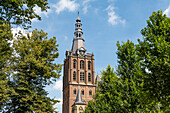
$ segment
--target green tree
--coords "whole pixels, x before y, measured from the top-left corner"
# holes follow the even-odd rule
[[[124,103],[121,100],[121,90],[123,87],[121,83],[121,81],[118,76],[115,75],[113,68],[109,65],[106,70],[107,71],[103,71],[102,74],[103,75],[101,79],[102,81],[98,83],[98,88],[95,95],[94,100],[95,101],[89,101],[87,106],[85,110],[85,113],[110,113],[121,112],[123,113],[124,111],[123,107],[121,105]]]
[[[47,34],[41,30],[41,31],[34,30],[31,35],[23,36],[22,34],[18,35],[16,40],[14,40],[13,47],[15,51],[14,53],[15,53],[13,57],[15,62],[11,67],[13,71],[13,76],[10,87],[11,87],[15,90],[15,94],[12,95],[5,108],[6,111],[12,113],[19,113],[17,112],[26,113],[24,112],[33,113],[31,112],[44,113],[48,112],[52,113],[56,111],[52,106],[59,101],[56,100],[48,97],[47,98],[48,92],[44,89],[46,85],[49,85],[58,78],[60,77],[60,74],[62,66],[63,65],[57,64],[53,61],[59,56],[58,49],[58,43],[56,46],[56,42],[57,42],[55,37],[48,39]]]
[[[9,79],[10,71],[11,57],[13,50],[10,46],[10,45],[9,41],[12,40],[13,37],[11,32],[10,29],[11,28],[10,25],[5,24],[1,24],[3,25],[0,25],[0,57],[1,55],[0,60],[0,111],[1,113],[1,109],[5,106],[6,101],[8,101],[11,94],[12,89],[9,88],[8,84],[10,80]]]
[[[31,20],[34,18],[38,18],[39,21],[42,18],[36,13],[34,9],[36,6],[41,8],[41,11],[47,11],[48,7],[48,0],[6,0],[4,1],[0,0],[0,15],[1,13],[0,22],[0,56],[1,54],[0,61],[0,112],[54,112],[53,105],[58,101],[54,99],[47,97],[47,91],[43,90],[45,86],[50,84],[54,81],[60,76],[59,74],[61,70],[61,65],[54,64],[54,59],[58,57],[58,48],[57,50],[58,45],[55,45],[56,41],[55,36],[51,39],[47,39],[47,34],[42,31],[36,31],[38,30],[33,31],[32,36],[25,37],[21,35],[19,36],[13,45],[13,49],[10,42],[12,39],[11,29],[11,25],[21,25],[25,28],[29,28],[31,24]],[[16,54],[11,57],[12,53]]]
[[[147,26],[143,29],[141,30],[141,34],[144,36],[143,41],[139,40],[138,51],[139,56],[141,56],[143,62],[144,62],[142,66],[143,70],[147,70],[148,71],[144,71],[144,87],[147,92],[147,96],[146,101],[152,102],[151,103],[156,100],[157,106],[158,108],[164,110],[168,112],[167,109],[170,108],[170,89],[169,91],[170,83],[170,18],[166,17],[166,15],[163,15],[162,11],[156,11],[158,12],[153,12],[153,13],[147,21]]]
[[[118,67],[116,75],[109,65],[106,70],[107,71],[103,71],[101,80],[102,80],[99,84],[94,101],[95,102],[91,101],[88,103],[88,106],[85,111],[87,113],[95,112],[98,113],[115,113],[119,112],[122,113],[126,113],[130,112],[133,113],[138,112],[142,112],[142,105],[140,105],[140,94],[142,89],[142,83],[143,83],[141,79],[142,72],[140,69],[140,61],[137,55],[136,54],[136,47],[134,43],[129,41],[126,41],[128,42],[122,44],[121,46],[119,42],[117,42],[118,52],[117,50],[118,60]]]
[[[137,56],[136,45],[128,40],[127,42],[123,42],[123,43],[121,46],[119,42],[117,42],[118,52],[117,50],[118,63],[117,76],[118,74],[121,78],[123,86],[121,94],[122,95],[122,99],[121,99],[123,102],[122,106],[126,109],[123,110],[126,112],[130,112],[132,113],[137,112],[141,112],[142,108],[140,99],[142,91],[143,83],[141,76],[143,75],[141,68],[141,66],[140,57]]]
[[[12,76],[12,74],[10,70],[10,67],[13,62],[13,58],[11,56],[13,52],[13,50],[11,47],[11,43],[10,43],[13,39],[13,37],[11,31],[11,24],[19,25],[23,25],[24,27],[28,27],[27,24],[31,24],[31,19],[36,18],[41,19],[41,18],[38,14],[34,13],[36,12],[32,9],[36,6],[40,7],[42,11],[48,11],[46,10],[50,7],[47,6],[48,4],[47,0],[4,0],[0,0],[0,43],[0,86],[0,113],[3,108],[3,106],[6,106],[6,102],[10,100],[10,96],[15,93],[12,87],[8,86],[11,84],[10,80],[10,76]]]
[[[161,113],[166,112],[170,112],[170,89],[169,91],[170,83],[170,18],[166,17],[166,15],[163,15],[162,11],[154,12],[153,13],[149,20],[147,20],[147,26],[141,32],[144,37],[142,41],[138,39],[139,44],[135,44],[132,42],[128,41],[120,45],[119,41],[117,44],[118,48],[117,54],[118,56],[118,67],[116,76],[110,66],[102,73],[103,77],[101,78],[102,82],[99,82],[98,90],[97,91],[94,100],[89,102],[86,109],[85,108],[85,113],[92,113],[90,112],[99,113],[128,112],[136,113],[141,112],[154,112],[152,113],[159,112]],[[116,77],[117,74],[120,78]]]
[[[22,24],[24,26],[27,24],[31,24],[31,19],[35,18],[39,18],[37,19],[41,20],[41,17],[37,14],[36,14],[35,10],[32,9],[36,6],[37,6],[41,8],[41,11],[48,11],[46,10],[50,7],[46,6],[48,5],[48,0],[0,0],[0,15],[1,13],[0,20],[0,24],[7,23],[15,24],[20,25]]]

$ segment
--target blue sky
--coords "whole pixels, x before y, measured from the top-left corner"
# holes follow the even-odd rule
[[[49,38],[54,36],[58,38],[57,39],[59,46],[59,58],[54,62],[61,64],[63,64],[66,49],[71,50],[72,42],[74,34],[75,26],[75,21],[77,18],[77,13],[79,9],[80,15],[80,19],[82,20],[85,43],[88,52],[93,52],[95,56],[95,67],[96,75],[101,73],[102,70],[106,68],[109,63],[113,68],[116,68],[117,62],[116,49],[117,51],[116,42],[119,41],[125,41],[129,40],[137,43],[138,38],[142,39],[140,32],[142,28],[146,27],[146,20],[148,20],[153,11],[161,10],[165,13],[170,17],[170,0],[53,0],[49,0],[49,6],[52,8],[45,12],[41,12],[40,8],[36,7],[34,10],[42,17],[42,21],[38,21],[35,19],[32,20],[32,27],[30,30],[37,28],[39,30],[43,29],[47,33]],[[54,97],[60,100],[61,102],[55,106],[59,107],[58,108],[59,113],[62,113],[61,105],[62,101],[62,80],[63,72],[62,75],[53,85],[47,86],[46,90],[47,89],[50,97]],[[23,29],[19,27],[12,30],[16,31]]]

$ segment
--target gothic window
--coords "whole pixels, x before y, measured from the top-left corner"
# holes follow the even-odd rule
[[[84,81],[84,72],[80,72],[80,81]]]
[[[89,96],[92,96],[92,91],[90,89],[89,94]]]
[[[84,69],[84,61],[82,59],[80,62],[80,69]]]
[[[83,91],[82,89],[81,94],[84,95],[84,90]]]
[[[73,92],[74,95],[76,95],[76,88]]]
[[[91,75],[92,74],[88,73],[88,81],[91,82]]]
[[[92,69],[91,68],[91,63],[92,62],[88,61],[88,70]]]
[[[73,81],[76,81],[76,72],[74,70],[73,75]]]
[[[81,37],[81,34],[79,32],[79,37]]]
[[[78,34],[76,34],[76,37],[78,37]]]
[[[76,60],[74,58],[73,63],[73,68],[76,68]]]

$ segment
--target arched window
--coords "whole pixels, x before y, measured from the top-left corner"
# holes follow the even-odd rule
[[[81,94],[84,95],[84,90],[83,91],[82,89]]]
[[[73,63],[73,68],[76,68],[76,60],[74,58]]]
[[[92,69],[91,68],[91,63],[92,62],[88,61],[88,70]]]
[[[89,96],[92,96],[92,91],[90,89],[89,94]]]
[[[80,72],[80,81],[84,81],[84,72]]]
[[[84,69],[84,61],[82,59],[80,62],[80,69]]]
[[[76,88],[73,92],[74,95],[76,95]]]
[[[74,70],[73,75],[73,81],[76,81],[76,72]]]
[[[81,34],[79,32],[79,37],[81,37]]]
[[[91,82],[91,75],[92,74],[88,73],[88,82]]]

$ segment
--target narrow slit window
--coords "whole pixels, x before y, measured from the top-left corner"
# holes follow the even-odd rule
[[[73,60],[73,68],[76,68],[76,60]]]
[[[90,89],[89,94],[89,96],[92,96],[92,91]]]
[[[82,59],[80,62],[80,69],[84,69],[84,61]]]
[[[74,70],[73,75],[73,81],[76,81],[76,72]]]
[[[92,62],[88,61],[88,70],[92,69],[91,68],[91,63]]]
[[[92,74],[88,73],[88,82],[91,82],[91,75]]]
[[[74,89],[73,94],[76,95],[76,90],[75,91]]]

